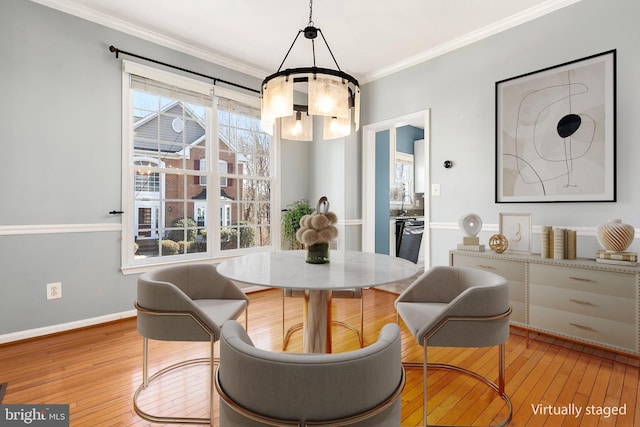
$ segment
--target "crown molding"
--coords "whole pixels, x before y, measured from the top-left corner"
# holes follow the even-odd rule
[[[195,57],[242,73],[261,79],[270,72],[214,53],[205,49],[192,46],[178,40],[144,28],[108,14],[98,12],[77,3],[66,0],[30,0],[33,2],[95,23],[157,44]]]
[[[365,75],[361,80],[361,84],[368,83],[437,57],[499,33],[560,9],[578,2],[582,0],[549,0],[545,2],[492,24],[430,49],[372,73]]]
[[[104,13],[98,12],[77,3],[66,0],[30,0],[33,2],[104,26],[157,44],[233,70],[261,79],[271,71],[246,64],[198,47],[191,46],[185,43]],[[576,3],[582,0],[547,0],[547,1],[490,25],[443,44],[427,50],[372,73],[358,76],[360,83],[365,84],[392,74],[450,52],[560,9]]]

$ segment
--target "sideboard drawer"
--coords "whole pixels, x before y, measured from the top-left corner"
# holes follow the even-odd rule
[[[503,277],[508,281],[510,292],[510,302],[512,310],[510,320],[521,324],[525,323],[526,304],[525,263],[520,262],[488,258],[482,258],[470,255],[469,256],[454,254],[451,259],[452,265],[478,269],[495,273]]]
[[[629,298],[625,298],[600,293],[588,292],[576,289],[569,289],[565,287],[556,287],[544,285],[537,283],[532,283],[530,287],[530,304],[578,314],[596,318],[613,320],[618,322],[627,323],[634,325],[636,321],[635,310],[635,301]],[[530,323],[534,323],[533,317]]]
[[[531,328],[552,331],[570,337],[582,338],[609,347],[619,347],[633,352],[637,352],[637,336],[635,323],[619,322],[581,314],[530,304],[530,314]]]
[[[617,272],[596,270],[590,269],[549,265],[530,263],[529,268],[529,281],[530,285],[541,284],[553,287],[572,290],[580,290],[586,292],[623,298],[627,298],[632,300],[636,300],[636,275]]]
[[[503,260],[488,258],[481,258],[472,256],[454,255],[452,265],[479,269],[492,272],[500,275],[510,281],[525,282],[525,264],[521,262]]]

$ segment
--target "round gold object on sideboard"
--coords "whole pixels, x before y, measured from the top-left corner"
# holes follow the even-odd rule
[[[508,240],[504,235],[500,234],[495,234],[490,237],[489,242],[489,247],[494,251],[498,253],[503,253],[507,249],[508,245]]]

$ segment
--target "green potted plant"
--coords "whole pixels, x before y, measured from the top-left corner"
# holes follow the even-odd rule
[[[290,248],[301,248],[301,243],[296,238],[296,233],[300,227],[300,219],[305,215],[311,214],[315,211],[309,204],[307,200],[302,199],[294,202],[288,205],[287,206],[282,216],[282,227],[283,247]]]

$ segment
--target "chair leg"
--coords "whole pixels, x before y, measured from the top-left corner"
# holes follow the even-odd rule
[[[423,424],[425,427],[428,425],[427,420],[428,413],[427,408],[428,399],[427,398],[427,374],[428,362],[427,355],[428,357],[427,349],[428,347],[426,337],[423,343],[423,420]]]
[[[504,427],[508,425],[512,418],[513,410],[511,401],[505,390],[505,343],[499,344],[499,367],[498,365],[499,373],[498,384],[479,374],[468,369],[449,364],[436,362],[432,363],[428,363],[428,348],[427,341],[425,338],[422,345],[423,349],[423,360],[422,364],[423,374],[423,426],[428,426],[427,418],[428,388],[428,382],[427,373],[429,369],[444,370],[452,371],[464,374],[474,378],[494,390],[506,405],[508,412],[505,418],[498,422],[487,427]],[[402,362],[406,370],[411,368],[420,369],[420,362]]]
[[[364,347],[364,291],[360,299],[360,348]]]
[[[215,383],[213,379],[215,356],[214,351],[215,341],[211,339],[211,352],[209,357],[200,358],[187,360],[179,362],[161,369],[150,376],[148,374],[148,368],[149,339],[143,336],[143,345],[142,382],[134,393],[133,400],[133,407],[137,415],[146,420],[156,423],[181,424],[209,424],[213,427],[213,390],[215,387]],[[210,398],[210,413],[208,418],[200,418],[173,416],[162,416],[150,414],[141,409],[138,404],[138,400],[140,393],[148,387],[152,383],[166,373],[180,368],[199,364],[210,364],[210,387],[211,391]]]
[[[210,373],[209,377],[210,387],[210,395],[209,402],[210,400],[209,422],[211,427],[214,427],[214,405],[215,383],[214,377],[216,371],[214,366],[215,360],[215,340],[212,338],[210,348]]]
[[[142,387],[145,388],[148,386],[148,338],[144,336],[143,341],[143,354],[142,377]]]
[[[500,395],[505,395],[505,343],[501,343],[499,346],[499,378],[498,385]]]

